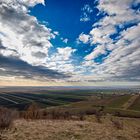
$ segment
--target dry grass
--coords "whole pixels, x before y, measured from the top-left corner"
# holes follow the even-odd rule
[[[120,120],[111,118],[112,119],[110,119],[113,125],[116,129],[123,129],[123,125],[124,127],[123,122],[124,121]]]
[[[32,121],[20,120],[15,121],[14,126],[12,129],[7,130],[3,132],[0,138],[2,140],[139,140],[140,138],[140,120],[138,119],[127,119],[123,120],[120,118],[115,118],[115,120],[117,119],[123,121],[124,127],[123,125],[123,129],[116,129],[111,122],[109,117],[105,118],[104,118],[102,123],[97,123],[95,116],[89,116],[86,121],[58,120],[36,120]]]

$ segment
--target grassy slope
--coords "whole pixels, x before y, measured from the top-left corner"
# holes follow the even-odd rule
[[[140,94],[139,96],[136,100],[129,108],[131,110],[135,110],[140,111]]]
[[[131,95],[125,95],[121,96],[117,96],[113,97],[113,96],[106,97],[102,99],[100,99],[95,96],[89,99],[89,100],[73,103],[66,105],[53,108],[50,108],[50,110],[52,109],[68,111],[71,113],[75,113],[74,114],[79,113],[92,112],[90,113],[94,112],[100,108],[100,106],[105,106],[105,112],[108,113],[116,114],[117,113],[118,115],[118,112],[120,116],[129,117],[140,117],[140,111],[136,110],[136,107],[131,109],[123,109],[123,105],[131,98]],[[140,105],[137,103],[135,103],[137,107]]]
[[[70,121],[60,120],[62,121],[54,120],[55,121],[49,120],[43,120],[31,121],[19,120],[15,122],[13,127],[9,130],[2,133],[0,138],[2,139],[0,140],[139,140],[140,138],[140,130],[139,128],[140,124],[140,120],[136,119],[127,119],[117,118],[117,120],[122,121],[124,125],[122,130],[118,130],[111,122],[109,116],[103,120],[103,123],[97,123],[94,117],[95,116],[90,116],[84,121]]]
[[[108,105],[109,107],[116,108],[121,108],[125,103],[126,102],[132,97],[129,95],[124,95],[122,96],[114,97],[114,98]]]

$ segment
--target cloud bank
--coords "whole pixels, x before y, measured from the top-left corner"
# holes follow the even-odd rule
[[[135,8],[140,4],[139,0],[100,0],[97,7],[99,11],[98,15],[99,14],[105,15],[99,21],[93,24],[93,29],[88,33],[90,34],[86,34],[83,36],[90,36],[85,42],[85,39],[81,40],[81,35],[79,36],[79,40],[84,42],[82,43],[90,42],[91,47],[93,45],[95,46],[92,52],[89,54],[85,56],[85,60],[82,65],[92,72],[91,77],[88,78],[99,81],[97,80],[102,80],[107,81],[105,80],[118,81],[140,81],[140,43],[139,45],[140,39],[140,12],[138,8]],[[96,60],[100,59],[100,61]]]
[[[1,75],[6,76],[10,75],[11,76],[17,76],[27,78],[37,78],[42,77],[44,80],[52,78],[53,80],[54,78],[58,79],[66,77],[68,77],[63,74],[58,72],[58,70],[55,71],[46,67],[49,49],[53,46],[49,40],[55,38],[55,34],[52,33],[51,29],[46,27],[45,25],[41,25],[34,16],[30,16],[28,13],[28,8],[34,6],[39,3],[41,4],[45,4],[44,0],[2,0],[0,3],[0,57],[0,61]]]

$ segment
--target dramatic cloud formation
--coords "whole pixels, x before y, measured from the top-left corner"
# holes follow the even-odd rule
[[[0,70],[1,76],[14,77],[18,77],[28,79],[26,78],[30,79],[41,80],[45,81],[43,80],[50,81],[57,79],[61,79],[70,77],[69,76],[65,76],[65,75],[60,73],[46,68],[47,67],[39,66],[32,66],[25,62],[16,58],[11,58],[5,57],[0,55],[0,63],[1,61],[0,65],[1,69]]]
[[[62,76],[64,75],[44,67],[40,67],[46,64],[46,59],[48,56],[48,51],[49,49],[52,45],[49,40],[52,38],[54,38],[57,33],[55,31],[55,35],[51,33],[51,29],[50,29],[43,25],[40,25],[35,17],[29,15],[28,12],[28,6],[33,6],[37,4],[37,3],[41,3],[44,4],[44,0],[23,0],[19,1],[15,0],[2,0],[0,6],[0,55],[2,55],[0,60],[1,64],[0,63],[0,67],[5,70],[0,72],[4,75],[7,76],[7,74],[12,76],[22,76],[26,78],[35,78],[39,76],[40,77],[42,76],[44,79],[52,77],[53,78],[62,78],[66,76]],[[67,58],[71,54],[68,54],[68,56],[63,56]],[[15,58],[17,59],[12,59]]]
[[[110,81],[113,82],[140,82],[140,7],[139,9],[140,0],[93,0],[80,1],[74,5],[70,0],[68,7],[63,7],[62,5],[67,3],[68,1],[61,1],[60,5],[55,6],[54,10],[52,5],[56,4],[55,2],[49,1],[47,6],[44,5],[48,2],[44,0],[1,0],[0,3],[0,81],[2,81],[1,77],[10,78],[14,77],[19,78],[36,80],[41,81],[48,81],[76,83],[89,82],[87,83],[106,82]]]
[[[99,62],[101,63],[94,66],[96,67],[92,69],[93,74],[94,72],[93,79],[94,75],[99,75],[95,77],[97,78],[99,76],[99,81],[100,80],[115,80],[119,81],[123,80],[130,81],[139,81],[140,79],[140,45],[139,46],[140,38],[140,14],[139,10],[135,9],[140,2],[140,1],[128,0],[121,1],[119,0],[115,0],[101,1],[103,0],[99,1],[98,9],[100,10],[100,13],[104,13],[105,15],[100,21],[95,23],[93,26],[93,28],[90,32],[90,36],[89,40],[91,45],[96,45],[92,52],[85,57],[86,62],[84,64],[88,62],[90,67],[90,62],[96,62],[96,58],[104,58]],[[85,43],[85,41],[82,42]]]
[[[59,70],[59,71],[67,73],[74,72],[74,68],[75,70],[73,63],[72,65],[72,60],[70,59],[72,55],[76,50],[71,48],[72,47],[66,47],[64,48],[57,48],[57,52],[47,59],[48,64],[47,62],[46,66],[48,67],[52,67],[50,68],[54,70]]]

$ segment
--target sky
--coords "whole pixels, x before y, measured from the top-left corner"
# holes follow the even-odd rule
[[[106,86],[123,85],[127,86],[132,85],[140,85],[140,5],[140,0],[0,0],[0,86]]]

